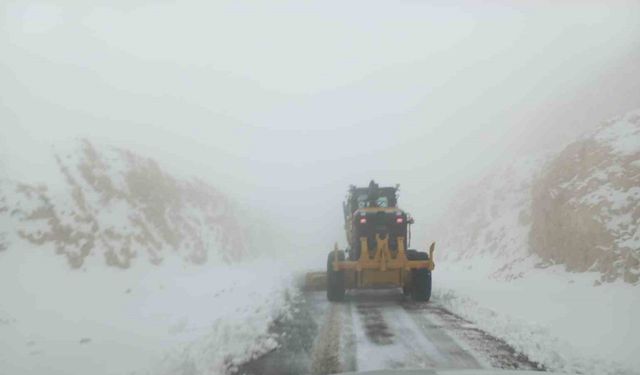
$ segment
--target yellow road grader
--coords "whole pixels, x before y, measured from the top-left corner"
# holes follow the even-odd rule
[[[398,187],[381,187],[372,180],[367,188],[351,186],[343,204],[346,234],[348,245],[347,249],[341,250],[337,246],[328,254],[326,273],[307,274],[306,286],[326,286],[327,298],[331,301],[343,301],[346,289],[385,288],[402,288],[404,295],[410,295],[415,301],[429,301],[431,294],[431,273],[434,268],[433,255],[435,243],[430,244],[429,254],[412,249],[408,249],[410,241],[410,226],[414,222],[409,214],[397,207]]]

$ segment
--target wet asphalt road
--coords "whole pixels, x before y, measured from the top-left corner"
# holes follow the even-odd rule
[[[390,368],[412,368],[463,369],[496,368],[535,370],[540,367],[512,349],[508,344],[480,330],[471,323],[446,310],[435,300],[425,303],[416,303],[403,296],[399,290],[372,290],[368,291],[350,291],[343,303],[328,303],[324,292],[306,292],[291,302],[292,314],[277,321],[271,330],[279,336],[279,348],[240,367],[238,373],[250,375],[295,374],[329,374],[350,371],[360,371]]]

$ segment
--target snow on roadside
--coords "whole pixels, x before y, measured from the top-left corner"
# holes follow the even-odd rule
[[[177,258],[173,262],[168,259],[161,267],[148,264],[125,270],[103,267],[92,267],[86,273],[80,270],[70,271],[64,260],[50,256],[52,249],[36,248],[13,248],[0,254],[0,373],[28,375],[33,374],[174,374],[178,373],[223,374],[237,363],[273,349],[277,343],[268,331],[270,323],[287,309],[286,301],[291,292],[292,276],[282,265],[273,261],[259,260],[242,264],[201,266],[186,265]]]
[[[189,328],[188,339],[171,350],[164,359],[149,372],[150,375],[187,373],[192,374],[222,374],[235,372],[238,366],[278,347],[277,338],[269,330],[272,322],[280,316],[288,313],[289,302],[298,291],[292,287],[293,279],[282,263],[276,263],[272,261],[258,261],[252,264],[233,269],[221,269],[223,275],[217,275],[216,279],[223,276],[232,287],[214,288],[215,292],[206,291],[208,283],[200,287],[208,301],[204,303],[211,308],[197,311],[201,316],[196,319],[197,324]],[[208,281],[206,276],[202,281]],[[149,309],[150,305],[144,307]]]
[[[640,360],[637,355],[640,351],[640,325],[636,319],[640,314],[640,300],[637,288],[622,282],[612,283],[593,288],[593,283],[600,275],[596,273],[569,274],[560,266],[529,270],[526,276],[508,281],[489,277],[493,266],[486,264],[441,263],[434,274],[434,300],[441,304],[454,313],[474,323],[481,329],[504,340],[515,349],[552,371],[583,374],[639,374]]]

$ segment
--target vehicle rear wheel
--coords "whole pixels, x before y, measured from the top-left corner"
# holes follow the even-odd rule
[[[333,267],[334,253],[336,251],[332,251],[328,254],[327,261],[327,299],[330,301],[343,301],[345,294],[345,288],[344,271],[334,271]],[[342,261],[345,259],[344,252],[339,251],[337,252],[338,260]]]
[[[405,285],[402,286],[402,291],[404,296],[410,296],[412,291],[411,284],[411,280],[407,280],[409,281],[405,281]],[[418,251],[414,249],[407,249],[406,252],[406,256],[407,260],[411,261],[413,260],[417,260],[417,255]]]
[[[424,269],[413,269],[411,272],[411,295],[413,300],[418,301],[424,302],[429,301],[431,296],[432,284],[432,278],[431,271]],[[416,252],[416,260],[428,260],[428,255],[424,252]]]

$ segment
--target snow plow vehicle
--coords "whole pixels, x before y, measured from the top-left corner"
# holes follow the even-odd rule
[[[381,187],[372,180],[368,187],[357,187],[352,185],[343,204],[345,227],[348,246],[345,250],[339,249],[337,244],[327,257],[326,274],[307,274],[307,285],[320,283],[326,285],[327,298],[331,301],[343,301],[347,289],[402,288],[405,295],[410,295],[415,301],[429,301],[431,294],[431,273],[434,269],[433,254],[436,243],[432,243],[428,253],[407,248],[410,242],[410,227],[414,219],[406,212],[397,207],[398,187]]]

